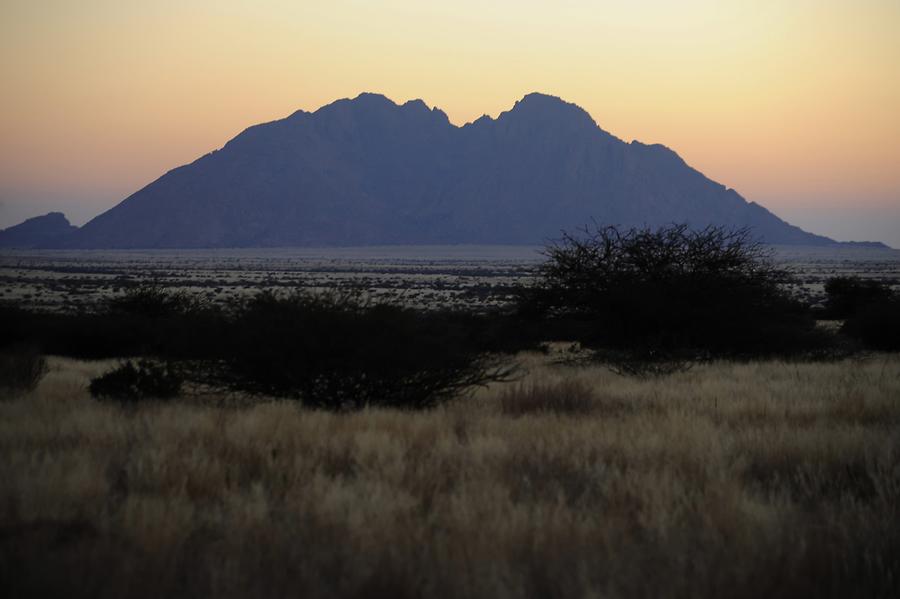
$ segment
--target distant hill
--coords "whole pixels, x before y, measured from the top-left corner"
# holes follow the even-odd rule
[[[70,224],[64,215],[59,212],[51,212],[45,215],[31,218],[15,226],[0,230],[0,248],[26,248],[45,247],[67,243],[68,238],[73,235],[78,229]]]
[[[702,225],[749,226],[767,243],[830,245],[835,241],[803,231],[688,166],[675,152],[661,145],[626,143],[601,129],[583,109],[554,97],[530,93],[495,120],[486,116],[461,127],[453,126],[443,112],[416,99],[399,106],[384,96],[366,93],[354,99],[339,100],[312,113],[299,111],[284,119],[250,127],[218,150],[171,171],[86,224],[73,235],[55,238],[51,245],[86,248],[161,248],[306,246],[398,244],[537,244],[592,221],[605,224],[654,226],[676,222]]]

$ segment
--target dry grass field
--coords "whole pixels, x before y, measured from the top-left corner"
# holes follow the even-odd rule
[[[900,356],[876,355],[863,360],[834,363],[716,363],[659,379],[622,378],[601,367],[559,367],[538,356],[522,356],[529,373],[521,382],[494,386],[435,410],[415,413],[379,410],[345,414],[306,411],[286,402],[213,401],[210,397],[124,408],[91,400],[85,383],[111,365],[57,359],[34,393],[0,402],[0,592],[3,596],[178,597],[896,597],[900,586]]]

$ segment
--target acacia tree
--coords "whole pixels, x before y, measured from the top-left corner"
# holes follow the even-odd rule
[[[209,371],[211,382],[224,382],[233,389],[297,399],[310,407],[337,410],[349,410],[372,406],[412,409],[428,408],[454,397],[472,387],[512,379],[517,368],[494,356],[486,354],[464,327],[439,313],[426,313],[390,304],[369,303],[353,292],[295,293],[282,296],[269,292],[263,292],[237,306],[229,325],[230,333],[223,344],[220,364],[225,370],[213,368]]]
[[[627,228],[592,225],[575,234],[565,233],[561,239],[545,248],[546,262],[539,268],[535,284],[521,297],[520,308],[525,314],[565,323],[568,334],[589,346],[638,350],[649,354],[687,350],[709,354],[753,354],[790,352],[807,342],[813,323],[803,306],[785,291],[786,273],[775,265],[770,250],[753,237],[749,229],[730,229],[712,226],[696,230],[682,223],[658,228]]]

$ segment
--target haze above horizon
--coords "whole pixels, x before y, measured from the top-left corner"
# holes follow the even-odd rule
[[[367,91],[382,93],[399,103],[418,98],[445,111],[457,126],[486,114],[495,117],[528,92],[549,93],[585,108],[602,128],[625,140],[666,144],[700,171],[803,228],[839,239],[873,239],[900,247],[900,73],[900,4],[894,0],[741,2],[639,0],[626,6],[574,0],[429,3],[400,1],[260,2],[165,1],[131,6],[109,0],[37,3],[9,0],[0,9],[0,72],[6,85],[0,118],[0,229],[49,210],[64,211],[79,225],[167,171],[217,148],[246,127]]]

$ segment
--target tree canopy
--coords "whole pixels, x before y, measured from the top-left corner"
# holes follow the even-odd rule
[[[525,293],[519,306],[523,313],[567,323],[569,333],[591,346],[668,350],[691,349],[713,354],[774,353],[792,348],[814,325],[803,306],[792,298],[784,286],[788,275],[774,263],[771,250],[752,237],[750,229],[730,229],[712,226],[696,230],[683,223],[657,228],[627,228],[594,225],[582,229],[578,234],[564,233],[561,239],[545,247],[546,262],[539,268],[535,284]]]

